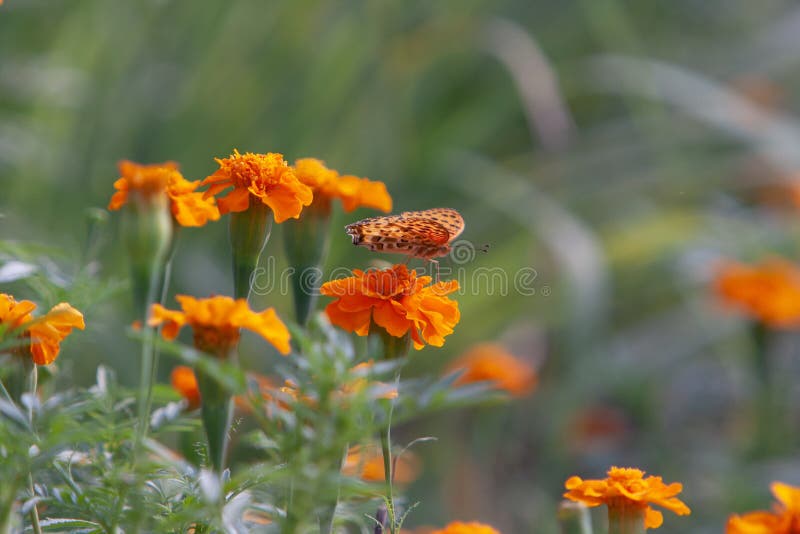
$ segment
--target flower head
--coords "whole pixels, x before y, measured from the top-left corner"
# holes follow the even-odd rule
[[[482,343],[474,346],[448,366],[450,373],[458,370],[462,372],[454,384],[459,385],[485,381],[492,382],[495,387],[518,397],[526,395],[534,389],[537,383],[537,375],[535,369],[528,363],[510,354],[501,345],[493,343]]]
[[[37,365],[46,365],[52,363],[58,356],[61,342],[70,334],[73,328],[84,329],[85,325],[82,313],[66,303],[59,303],[43,316],[35,318],[31,315],[36,306],[33,302],[25,300],[17,301],[11,295],[0,293],[0,334],[14,330],[20,330],[19,335],[30,339],[30,345],[23,347],[21,353],[30,356]]]
[[[452,522],[443,528],[438,530],[434,530],[431,534],[500,534],[499,531],[488,525],[476,522],[460,522]]]
[[[171,383],[173,387],[186,401],[188,405],[188,409],[192,410],[198,408],[201,403],[201,397],[197,380],[194,372],[189,366],[176,366],[171,373]]]
[[[202,185],[211,185],[204,195],[208,197],[234,187],[227,195],[218,199],[220,213],[247,211],[251,200],[265,204],[271,208],[276,222],[280,223],[290,218],[298,218],[304,206],[310,205],[313,198],[312,190],[306,185],[300,182],[292,169],[279,153],[258,154],[250,153],[241,154],[236,149],[230,157],[216,160],[220,168],[202,181]]]
[[[379,326],[392,336],[400,338],[410,332],[415,348],[420,349],[426,344],[442,347],[445,336],[451,334],[460,317],[458,303],[446,296],[458,289],[458,281],[441,282],[431,285],[431,276],[417,276],[415,271],[409,271],[405,265],[400,264],[384,270],[353,271],[354,276],[327,282],[321,287],[321,294],[337,298],[326,307],[326,313],[332,323],[348,331],[364,336],[369,333],[371,322]]]
[[[238,343],[240,334],[239,329],[244,328],[251,330],[275,346],[277,350],[283,354],[290,353],[290,332],[271,307],[259,313],[251,311],[245,299],[235,299],[225,296],[216,296],[204,299],[197,299],[184,295],[179,295],[175,297],[181,305],[183,311],[168,310],[159,304],[154,304],[148,324],[154,326],[163,324],[162,335],[169,340],[175,339],[180,329],[187,324],[193,328],[195,346],[199,349],[223,356],[227,354]]]
[[[772,482],[771,490],[778,502],[774,504],[773,511],[758,511],[747,513],[743,515],[734,515],[729,518],[726,528],[726,534],[794,534],[800,532],[800,488],[779,482]]]
[[[345,476],[356,477],[369,482],[385,482],[385,473],[381,449],[375,445],[367,446],[354,446],[349,449],[342,468],[342,472]],[[406,484],[413,482],[418,476],[420,471],[420,463],[416,456],[407,451],[398,456],[392,456],[395,460],[393,477],[395,483]]]
[[[161,164],[143,165],[124,160],[117,165],[121,176],[114,184],[116,191],[109,202],[108,209],[117,210],[127,203],[132,192],[148,197],[166,194],[169,198],[171,213],[180,226],[196,227],[205,225],[209,220],[214,221],[221,217],[213,198],[205,198],[203,193],[194,191],[201,185],[199,181],[190,182],[183,177],[175,162],[166,162]]]
[[[792,327],[800,325],[800,270],[788,261],[776,258],[767,260],[753,266],[732,262],[724,263],[718,270],[715,280],[715,290],[725,303],[741,310],[753,318],[773,327]]]
[[[608,478],[601,480],[584,480],[576,476],[570,477],[565,484],[567,491],[563,496],[568,499],[585,504],[590,507],[606,504],[611,509],[619,507],[637,507],[645,510],[645,528],[657,528],[664,522],[661,512],[655,510],[649,505],[654,504],[680,515],[690,515],[690,509],[676,497],[682,490],[682,483],[664,484],[661,477],[651,476],[644,478],[644,472],[635,468],[626,468],[612,467],[608,472]]]
[[[350,212],[361,206],[378,209],[386,213],[390,212],[392,208],[392,200],[384,183],[350,175],[342,176],[334,170],[327,168],[321,160],[310,158],[296,159],[294,170],[298,179],[313,190],[315,199],[322,199],[325,203],[335,198],[341,199],[344,212]]]

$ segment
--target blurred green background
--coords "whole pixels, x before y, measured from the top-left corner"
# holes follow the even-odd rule
[[[106,207],[120,158],[146,163],[175,159],[189,180],[205,178],[232,149],[323,158],[332,169],[387,182],[397,211],[447,206],[460,210],[468,224],[463,238],[490,253],[442,263],[462,278],[461,323],[442,349],[429,348],[415,355],[409,373],[437,373],[473,343],[496,339],[540,368],[540,386],[533,396],[504,405],[430,419],[396,430],[400,440],[435,434],[440,441],[417,448],[426,469],[409,491],[411,501],[420,501],[408,524],[442,524],[449,519],[481,519],[506,532],[555,532],[554,511],[567,476],[599,477],[612,464],[637,466],[683,484],[690,518],[667,517],[661,532],[721,532],[728,513],[769,506],[768,481],[800,482],[797,338],[786,332],[773,343],[780,443],[767,453],[753,454],[755,380],[749,331],[743,320],[719,308],[706,286],[714,261],[723,256],[752,260],[768,254],[797,255],[797,213],[758,202],[766,185],[794,180],[800,165],[800,125],[793,114],[800,85],[800,8],[792,1],[475,0],[315,2],[311,1],[5,0],[0,13],[0,260],[28,262],[39,270],[26,279],[0,278],[0,290],[29,298],[38,286],[45,305],[66,298],[86,312],[88,332],[71,337],[58,364],[62,381],[89,384],[99,363],[110,365],[131,385],[139,374],[135,344],[122,333],[132,319],[125,255],[117,237],[118,215],[104,221],[88,209]],[[173,271],[172,292],[202,295],[232,292],[225,218],[202,229],[183,229]],[[350,245],[341,225],[373,213],[362,210],[335,216],[328,267],[365,267],[374,255]],[[281,285],[254,300],[291,318],[291,299]],[[285,267],[278,225],[268,246],[277,274]],[[253,369],[267,367],[255,349],[244,359]]]

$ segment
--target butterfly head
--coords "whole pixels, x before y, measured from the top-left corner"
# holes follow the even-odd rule
[[[359,245],[363,240],[363,234],[361,231],[360,226],[356,223],[352,224],[348,224],[345,228],[347,235],[351,236],[353,245]]]

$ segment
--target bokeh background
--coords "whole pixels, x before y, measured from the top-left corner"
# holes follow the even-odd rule
[[[800,166],[800,124],[797,120],[800,8],[789,0],[562,1],[529,0],[343,1],[6,0],[0,11],[0,290],[24,296],[33,285],[50,304],[66,296],[87,314],[88,333],[71,337],[59,362],[59,380],[90,384],[97,364],[108,364],[131,386],[139,373],[135,343],[123,334],[132,317],[124,251],[117,238],[118,216],[104,214],[120,158],[141,162],[178,161],[187,179],[205,178],[232,149],[323,158],[333,169],[387,182],[397,211],[447,206],[460,210],[468,225],[463,239],[490,252],[441,263],[462,275],[461,323],[442,349],[428,348],[414,355],[409,374],[437,373],[474,342],[499,341],[539,369],[539,386],[532,395],[508,404],[435,417],[396,430],[400,440],[432,435],[439,440],[416,447],[425,469],[407,493],[420,504],[407,521],[411,527],[459,518],[485,520],[506,533],[555,531],[555,509],[568,475],[599,476],[612,464],[637,466],[683,484],[690,518],[667,517],[661,532],[721,532],[728,513],[769,506],[769,481],[799,482],[797,341],[790,332],[775,336],[773,362],[779,408],[771,425],[781,430],[776,446],[755,452],[751,444],[759,426],[754,405],[753,343],[747,321],[720,306],[708,290],[708,279],[721,256],[749,260],[773,254],[797,256],[797,209],[782,188],[793,181]],[[173,292],[201,295],[232,292],[225,219],[200,230],[183,230],[174,266]],[[374,256],[353,247],[340,227],[372,212],[335,215],[328,267],[364,267]],[[278,285],[254,300],[291,316],[291,297]],[[268,246],[277,274],[285,267],[278,226]],[[255,349],[244,359],[253,369],[266,367]],[[475,279],[477,268],[492,275]]]

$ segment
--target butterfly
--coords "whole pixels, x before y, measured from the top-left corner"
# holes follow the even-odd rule
[[[452,242],[463,232],[465,225],[463,218],[456,210],[449,208],[435,208],[422,211],[406,212],[396,215],[367,218],[345,226],[347,234],[352,237],[352,243],[357,246],[363,246],[373,251],[402,254],[431,261],[435,258],[447,255],[450,251]]]

